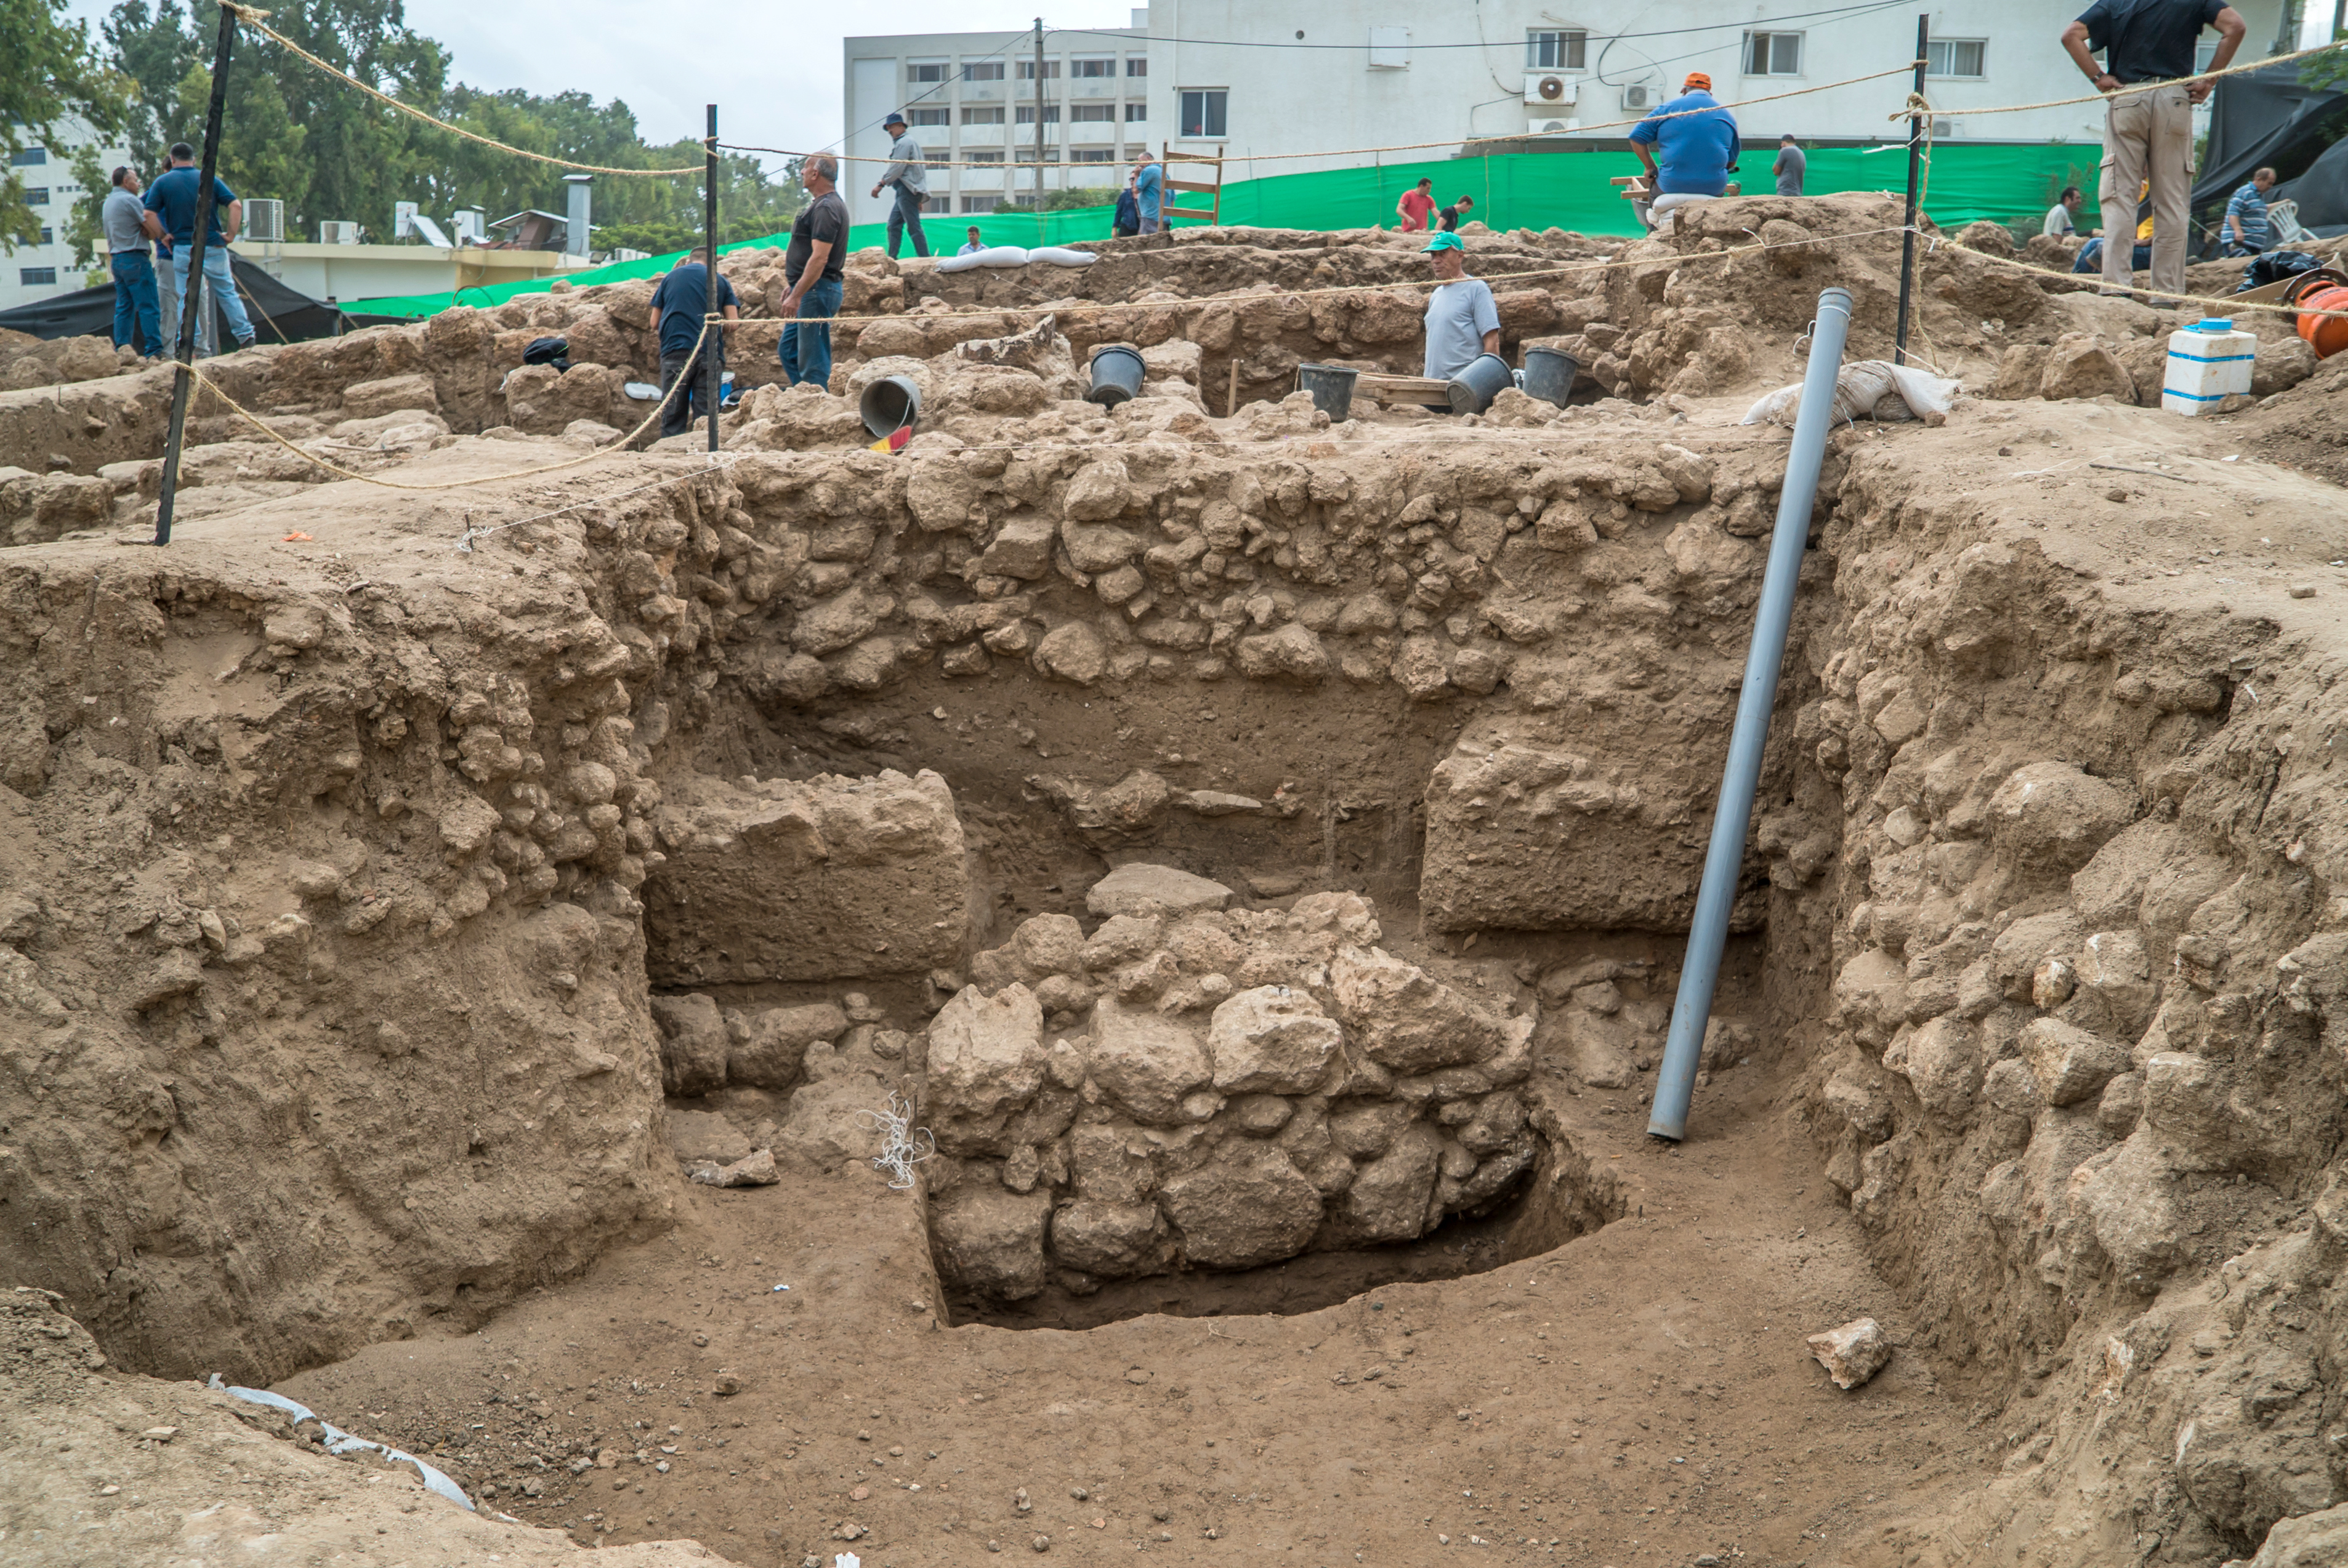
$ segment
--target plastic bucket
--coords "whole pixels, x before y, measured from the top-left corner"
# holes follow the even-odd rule
[[[1487,354],[1478,357],[1448,382],[1447,389],[1452,411],[1458,415],[1479,414],[1488,408],[1500,391],[1509,388],[1513,384],[1510,369],[1498,355]]]
[[[1345,421],[1350,418],[1350,405],[1358,374],[1356,370],[1338,366],[1301,363],[1297,368],[1298,388],[1311,395],[1316,409],[1326,414],[1334,424]]]
[[[1528,395],[1561,407],[1565,405],[1580,368],[1573,356],[1555,348],[1541,346],[1528,346],[1523,353],[1522,388]]]
[[[1139,395],[1144,378],[1144,363],[1138,352],[1124,346],[1109,345],[1096,349],[1090,362],[1090,386],[1086,399],[1104,407],[1113,407]]]
[[[897,430],[911,427],[918,419],[921,407],[920,389],[911,379],[901,376],[890,376],[875,380],[866,387],[860,399],[860,415],[869,434],[883,438]]]

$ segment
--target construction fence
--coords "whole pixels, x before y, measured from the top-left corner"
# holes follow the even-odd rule
[[[1395,225],[1397,198],[1423,177],[1435,180],[1434,195],[1446,205],[1463,194],[1475,198],[1474,217],[1495,230],[1558,228],[1590,234],[1633,236],[1640,228],[1611,178],[1636,170],[1635,161],[1618,146],[1598,143],[1557,150],[1392,163],[1224,181],[1220,194],[1222,225],[1331,231]],[[2089,201],[2075,220],[2083,231],[2094,229],[2098,144],[2088,143],[2001,144],[1941,141],[1932,146],[1924,205],[1927,216],[1946,231],[1982,219],[2034,229],[2066,185],[2081,186]],[[933,251],[958,250],[972,226],[988,245],[1067,245],[1109,238],[1113,209],[1104,206],[1043,212],[1018,210],[983,215],[924,214],[924,226]],[[1807,194],[1905,190],[1905,141],[1867,148],[1807,149]],[[551,277],[449,292],[353,302],[345,307],[354,317],[392,320],[423,318],[456,304],[488,306],[550,288],[558,279]],[[679,259],[672,254],[561,274],[572,286],[658,277]],[[1740,174],[1748,195],[1773,190],[1768,169],[1775,148],[1747,148]],[[850,250],[884,244],[884,226],[874,222],[850,230]],[[788,244],[780,233],[722,247],[721,253]]]

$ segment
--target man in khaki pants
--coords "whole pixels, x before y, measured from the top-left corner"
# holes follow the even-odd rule
[[[2221,36],[2209,68],[2220,70],[2230,62],[2247,30],[2242,17],[2220,0],[2096,0],[2061,36],[2065,50],[2099,91],[2114,96],[2107,107],[2098,194],[2107,233],[2124,238],[2135,221],[2127,194],[2148,181],[2153,221],[2150,281],[2154,292],[2183,292],[2193,166],[2192,106],[2206,100],[2214,84],[2207,79],[2192,81],[2196,43],[2204,26],[2214,26]],[[2116,238],[2103,251],[2103,276],[2107,291],[2127,292],[2133,284],[2131,246]],[[2146,83],[2166,84],[2139,90],[2126,90]],[[2107,56],[2103,66],[2093,57],[2099,49]]]

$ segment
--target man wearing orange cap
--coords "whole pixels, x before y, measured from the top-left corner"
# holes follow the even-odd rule
[[[1682,96],[1669,101],[1631,130],[1629,139],[1646,171],[1655,196],[1648,206],[1654,218],[1689,201],[1723,196],[1742,148],[1732,115],[1713,97],[1709,75],[1700,71],[1687,74]]]

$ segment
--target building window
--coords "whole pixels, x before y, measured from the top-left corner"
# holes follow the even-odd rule
[[[1002,81],[1005,76],[1004,61],[997,60],[965,63],[962,67],[962,79],[966,82]]]
[[[1015,123],[1021,125],[1032,125],[1035,123],[1035,108],[1032,105],[1024,105],[1017,108]],[[1046,103],[1044,107],[1044,122],[1048,125],[1058,124],[1061,118],[1061,105]]]
[[[970,149],[964,151],[962,161],[973,164],[1001,164],[1004,160],[1004,154],[998,150]]]
[[[944,127],[950,124],[950,109],[943,106],[914,106],[906,111],[910,126],[915,127]]]
[[[45,147],[30,147],[14,152],[10,159],[11,165],[16,167],[34,167],[46,165],[48,152]]]
[[[1014,161],[1024,164],[1033,164],[1037,162],[1036,149],[1031,144],[1020,146],[1016,150]],[[1045,161],[1057,161],[1056,156],[1047,145],[1045,153]]]
[[[30,206],[44,206],[48,204],[51,193],[47,188],[27,188],[24,194],[24,201]]]
[[[911,64],[907,67],[907,80],[913,84],[926,84],[942,83],[946,80],[947,66],[942,62]]]
[[[985,107],[963,107],[961,111],[961,123],[965,126],[1000,126],[1005,123],[1005,110],[1000,105]]]
[[[999,204],[1001,198],[993,195],[971,196],[960,197],[960,211],[966,215],[992,213]]]
[[[1802,34],[1798,32],[1756,32],[1746,33],[1745,74],[1750,76],[1797,76],[1801,74]]]
[[[1127,123],[1138,123],[1146,121],[1148,118],[1148,110],[1145,103],[1130,102],[1124,105],[1124,118]]]
[[[1927,42],[1927,76],[1934,77],[1977,78],[1984,76],[1985,40],[1932,38]]]
[[[2194,70],[2196,74],[2209,71],[2214,60],[2218,41],[2212,39],[2198,42],[2196,46]]]
[[[20,286],[46,286],[55,285],[58,280],[56,267],[26,267],[20,269]]]
[[[45,246],[54,242],[54,230],[46,225],[40,228],[38,243]]]
[[[1129,78],[1142,78],[1148,76],[1148,62],[1145,56],[1128,56],[1125,62],[1125,74]]]
[[[1020,59],[1017,63],[1017,79],[1032,81],[1035,79],[1035,61],[1031,57]],[[1061,74],[1061,62],[1055,57],[1044,61],[1044,77],[1048,80],[1058,79]]]
[[[1072,151],[1069,160],[1074,163],[1109,163],[1116,160],[1112,150],[1105,149],[1078,149]]]
[[[1071,106],[1070,119],[1078,122],[1114,122],[1117,118],[1117,105],[1111,103],[1080,103]]]
[[[1183,138],[1220,138],[1227,135],[1227,89],[1182,89],[1178,94],[1179,107],[1178,135]]]
[[[1109,78],[1116,77],[1117,61],[1114,58],[1078,58],[1071,62],[1071,75],[1077,78]]]
[[[1585,68],[1587,33],[1580,30],[1528,30],[1526,48],[1526,67],[1536,70],[1581,70]]]

